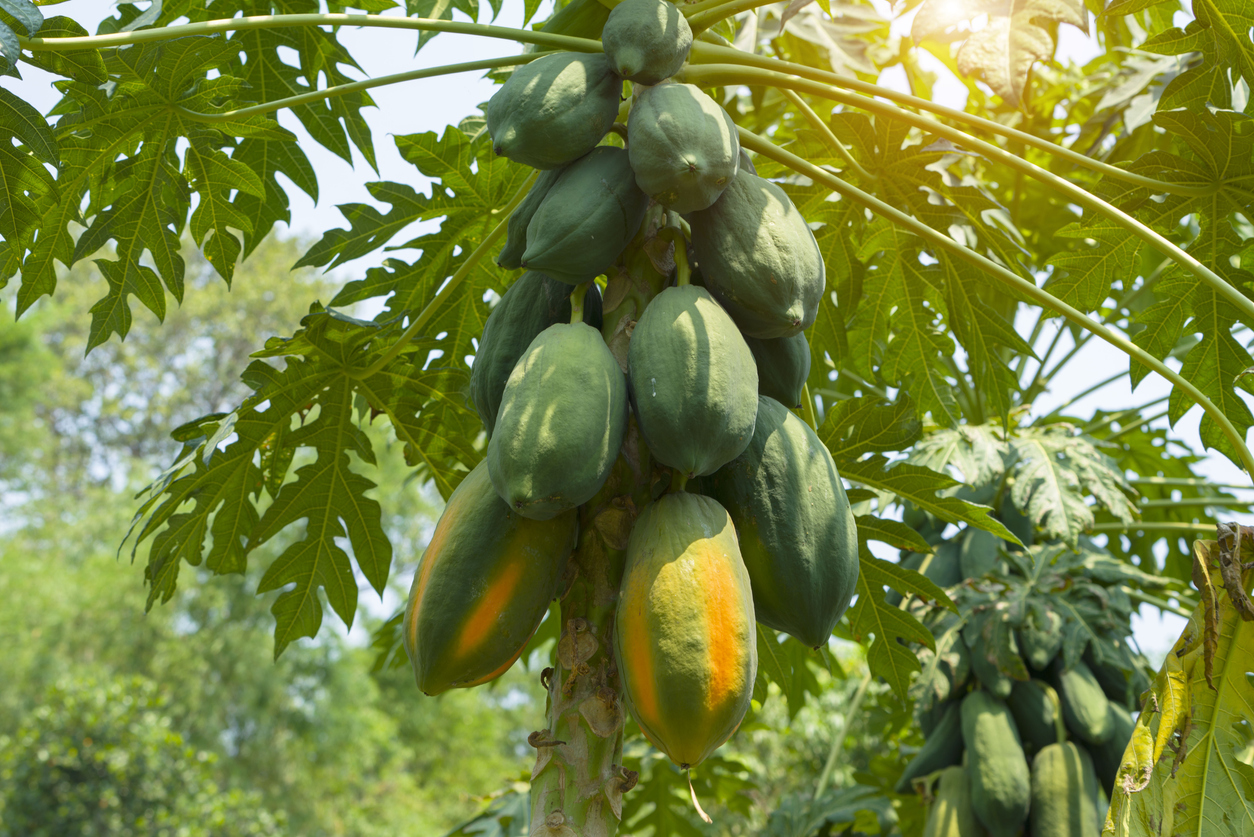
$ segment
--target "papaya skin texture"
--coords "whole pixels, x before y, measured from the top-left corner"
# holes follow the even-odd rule
[[[1092,758],[1096,775],[1101,786],[1109,795],[1114,786],[1120,765],[1136,724],[1127,710],[1117,702],[1111,701],[1110,708],[1113,718],[1113,731],[1111,737],[1105,742],[1087,747]]]
[[[825,285],[825,266],[816,241],[804,218],[779,186],[741,169],[712,207],[689,215],[693,246],[706,288],[723,304],[746,336],[768,339],[793,336],[807,329],[815,320]]]
[[[583,323],[554,325],[540,333],[517,363],[506,384],[494,434],[488,444],[486,461],[491,481],[502,500],[522,516],[544,521],[588,501],[603,485],[619,453],[627,423],[628,401],[625,377],[598,331]]]
[[[962,701],[961,710],[963,739],[967,749],[972,805],[977,817],[992,837],[1016,837],[1028,818],[1031,795],[1031,786],[1029,769],[1012,716],[1004,703],[982,689],[971,693]]]
[[[674,4],[663,0],[625,0],[611,10],[601,34],[602,45],[612,68],[625,79],[645,85],[655,85],[675,74],[687,59],[694,36],[685,17]]]
[[[536,60],[516,69],[489,101],[485,109],[486,122],[496,154],[541,170],[557,168],[578,159],[593,149],[610,128],[618,113],[622,83],[603,54],[560,52]]]
[[[1098,837],[1100,831],[1096,801],[1098,793],[1093,767],[1088,755],[1074,743],[1067,742],[1060,744],[1051,744],[1035,756],[1032,768],[1032,797],[1030,817],[1031,837]]]
[[[526,247],[526,231],[531,219],[541,204],[544,197],[565,168],[557,168],[541,172],[527,195],[510,216],[507,225],[506,241],[497,258],[498,266],[511,270],[520,268],[522,257]]]
[[[1055,674],[1055,684],[1062,707],[1062,714],[1068,731],[1087,744],[1097,745],[1109,740],[1115,729],[1114,717],[1110,710],[1110,703],[1088,666],[1083,661],[1078,661],[1071,669],[1064,671],[1058,670]],[[1059,660],[1054,665],[1060,670]]]
[[[513,664],[542,620],[576,541],[577,519],[573,511],[543,523],[525,519],[501,502],[490,482],[484,462],[468,474],[449,499],[418,566],[411,589],[403,625],[403,641],[421,691],[432,696],[453,688],[474,686],[498,677]]]
[[[754,357],[758,372],[760,394],[774,399],[790,409],[800,408],[802,402],[804,389],[811,367],[811,354],[808,342],[802,333],[787,338],[763,339],[747,337],[746,342]]]
[[[635,97],[628,121],[628,150],[637,185],[648,195],[670,210],[684,214],[708,208],[717,200],[738,172],[740,146],[735,125],[725,110],[699,88],[689,84],[667,83],[645,89]]]
[[[635,326],[627,353],[632,401],[642,435],[656,460],[690,477],[710,474],[742,453],[752,439],[757,412],[757,374],[752,355],[732,320],[706,290],[690,285],[666,289],[651,301]]]
[[[552,325],[569,321],[571,314],[569,298],[572,287],[537,272],[525,272],[511,285],[491,312],[485,324],[471,373],[469,387],[472,400],[489,436],[493,432],[507,381],[516,364],[536,336]]]
[[[641,226],[649,200],[636,184],[626,150],[602,145],[566,168],[551,187],[527,227],[527,246],[521,261],[523,267],[542,272],[554,279],[577,286],[606,271],[616,260]]]
[[[949,702],[936,727],[928,734],[924,745],[906,767],[894,790],[901,795],[911,793],[913,780],[960,763],[963,753],[962,723],[960,705],[954,702]]]
[[[614,647],[628,705],[647,738],[682,768],[698,765],[733,734],[749,708],[756,671],[756,630],[748,576],[740,557],[734,527],[725,510],[710,498],[683,492],[664,495],[642,511],[632,530],[627,549],[627,559],[615,622]]]
[[[1054,698],[1049,694],[1048,685],[1038,680],[1014,681],[1011,694],[1007,701],[1026,753],[1040,752],[1046,747],[1057,742],[1057,716],[1059,709]]]
[[[923,837],[985,837],[986,833],[976,818],[971,806],[969,777],[961,766],[951,766],[941,772],[935,801],[924,828]]]
[[[855,592],[859,569],[857,529],[839,473],[827,449],[805,422],[774,400],[760,395],[753,437],[744,453],[700,482],[701,490],[725,506],[736,526],[742,555],[751,580],[757,620],[768,627],[787,632],[812,649],[825,646]]]

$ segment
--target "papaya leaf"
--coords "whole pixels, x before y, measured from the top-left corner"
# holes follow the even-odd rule
[[[813,650],[804,646],[794,638],[783,635],[758,623],[757,631],[758,672],[754,687],[754,698],[760,705],[764,704],[769,693],[767,686],[771,682],[775,682],[788,703],[788,714],[790,721],[805,704],[807,694],[819,695],[821,687],[811,667],[818,658]]]
[[[869,540],[880,541],[901,549],[921,553],[930,553],[934,548],[915,530],[899,521],[881,518],[870,515],[859,515],[856,519],[859,534]]]
[[[1218,597],[1217,640],[1211,656],[1206,650],[1205,605],[1199,605],[1156,678],[1147,710],[1142,712],[1120,766],[1104,831],[1122,837],[1158,834],[1248,833],[1254,829],[1254,771],[1247,756],[1254,743],[1254,685],[1247,671],[1254,652],[1254,623],[1243,620],[1226,592]],[[1206,656],[1210,656],[1214,674],[1213,689],[1206,681]]]
[[[530,833],[530,796],[527,790],[527,786],[524,784],[495,795],[483,811],[450,831],[443,837],[527,837]]]
[[[907,449],[919,436],[921,427],[915,406],[908,395],[904,394],[894,402],[870,397],[853,398],[838,402],[830,409],[817,433],[836,461],[856,458],[867,452],[890,452]]]
[[[807,837],[827,833],[844,833],[848,829],[860,834],[889,834],[897,823],[898,817],[891,800],[878,789],[865,785],[855,784],[848,787],[828,790],[817,801],[795,793],[785,796],[768,816],[765,837]]]

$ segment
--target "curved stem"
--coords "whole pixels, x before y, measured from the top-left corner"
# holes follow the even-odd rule
[[[811,429],[817,432],[818,424],[813,396],[810,391],[807,383],[803,385],[802,401],[804,419]]]
[[[849,703],[846,707],[841,724],[834,733],[827,759],[816,783],[814,798],[817,801],[826,789],[831,774],[835,766],[845,738],[872,681],[872,675],[868,669]]]
[[[73,50],[112,47],[166,40],[195,35],[206,35],[234,31],[310,26],[348,26],[442,32],[497,38],[561,49],[585,52],[603,52],[601,41],[529,30],[460,21],[369,15],[337,14],[281,14],[273,15],[238,17],[109,34],[55,38],[18,38],[21,49],[36,51]]]
[[[1164,611],[1168,611],[1187,618],[1191,617],[1193,612],[1196,608],[1196,603],[1182,596],[1181,603],[1190,605],[1189,610],[1172,604],[1166,600],[1126,586],[1121,586],[1120,590],[1126,594],[1130,599],[1150,604]],[[1207,531],[1213,531],[1213,525]]]
[[[1213,534],[1215,530],[1215,524],[1201,524],[1165,521],[1159,522],[1138,522],[1129,523],[1100,523],[1091,525],[1087,531],[1095,532],[1161,531],[1196,532]]]
[[[505,206],[492,212],[501,216],[501,220],[459,267],[436,295],[413,320],[392,346],[374,363],[365,369],[350,373],[352,377],[360,379],[368,378],[385,368],[424,327],[466,278],[474,267],[506,232],[509,217],[526,196],[539,173],[534,171]]]
[[[802,158],[776,146],[759,136],[741,127],[739,131],[742,145],[779,162],[909,230],[935,245],[980,268],[995,278],[1014,288],[1040,305],[1057,312],[1076,325],[1100,338],[1156,372],[1182,391],[1214,420],[1236,451],[1247,474],[1254,476],[1254,460],[1241,434],[1222,411],[1194,385],[1123,335],[1117,334],[1083,313],[997,263]]]
[[[780,92],[793,103],[812,125],[838,153],[854,171],[869,182],[875,181],[876,177],[872,175],[863,168],[852,155],[845,145],[836,136],[830,127],[795,91],[781,88]]]
[[[1120,430],[1106,437],[1101,441],[1106,442],[1110,442],[1129,434],[1154,421],[1167,416],[1171,410],[1168,409],[1151,416],[1140,419],[1134,423],[1121,428]]]
[[[1149,227],[1084,189],[996,146],[934,120],[911,113],[894,105],[837,91],[827,85],[779,72],[731,65],[702,65],[685,71],[685,81],[702,86],[721,84],[739,84],[789,87],[904,122],[978,151],[990,159],[1002,163],[1047,185],[1076,203],[1106,218],[1133,233],[1170,258],[1216,292],[1250,319],[1254,319],[1254,302],[1201,262]]]
[[[741,68],[751,67],[781,72],[824,84],[856,91],[866,97],[879,97],[974,126],[995,134],[1019,141],[1026,145],[1062,158],[1073,164],[1096,171],[1106,176],[1168,193],[1187,196],[1206,196],[1214,193],[1214,186],[1191,186],[1166,182],[1134,173],[1091,158],[1046,140],[1001,124],[885,87],[795,63],[752,54],[736,49],[703,42],[694,42],[687,72],[710,65],[724,63]]]
[[[1168,400],[1169,396],[1164,396],[1132,408],[1113,413],[1096,422],[1092,421],[1080,428],[1085,434],[1091,434],[1116,422],[1122,423],[1124,419],[1136,416],[1146,409]]]
[[[576,286],[573,291],[570,298],[571,312],[570,323],[574,324],[583,322],[584,308],[584,301],[589,287],[593,280],[589,281]]]
[[[333,86],[323,89],[256,105],[218,113],[207,113],[194,111],[181,107],[176,107],[182,117],[209,124],[226,122],[250,117],[354,92],[397,83],[457,73],[491,69],[524,64],[553,53],[547,51],[528,54],[446,65],[394,74]]]
[[[727,0],[698,12],[689,14],[688,20],[694,34],[701,32],[723,19],[770,4],[776,0]]]

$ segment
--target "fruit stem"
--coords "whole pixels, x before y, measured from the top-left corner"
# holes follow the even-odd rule
[[[670,491],[675,493],[684,491],[689,478],[687,475],[677,470],[672,469],[672,475]]]
[[[571,306],[571,314],[570,323],[575,324],[583,321],[584,305],[584,300],[590,286],[594,280],[589,281],[576,286],[573,291],[570,298]]]
[[[628,138],[627,126],[620,122],[614,122],[610,128],[611,132],[621,137],[626,145]]]
[[[1196,386],[1126,337],[1113,331],[1029,281],[988,258],[827,171],[739,126],[741,144],[802,174],[921,237],[939,250],[943,250],[975,266],[1028,297],[1037,304],[1060,314],[1072,323],[1093,334],[1153,370],[1183,392],[1215,422],[1231,444],[1239,462],[1249,476],[1254,477],[1254,459],[1242,435],[1223,412]]]
[[[812,430],[817,431],[818,425],[814,399],[807,384],[803,384],[802,400],[803,414],[805,420]]]

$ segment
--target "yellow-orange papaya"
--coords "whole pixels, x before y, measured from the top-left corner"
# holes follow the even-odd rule
[[[644,509],[632,528],[616,617],[614,643],[617,663],[630,710],[648,739],[684,769],[699,764],[734,733],[749,707],[756,671],[756,639],[752,592],[730,516],[714,499],[679,491],[662,497]]]
[[[421,691],[432,696],[452,688],[475,686],[501,675],[513,664],[539,625],[557,589],[565,564],[575,545],[578,521],[574,509],[545,521],[530,520],[516,513],[496,494],[484,463],[480,463],[452,493],[421,559],[412,584],[403,624],[403,641]]]

